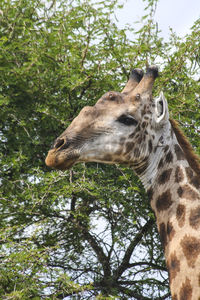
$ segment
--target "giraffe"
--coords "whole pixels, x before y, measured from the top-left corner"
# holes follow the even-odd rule
[[[162,92],[156,99],[152,98],[153,83],[158,75],[158,67],[150,66],[144,75],[141,69],[133,69],[125,87],[121,93],[112,91],[104,94],[93,107],[85,106],[67,129],[55,140],[53,147],[49,151],[45,161],[47,166],[62,170],[71,168],[75,163],[84,162],[99,162],[111,164],[120,163],[131,167],[141,180],[148,195],[151,206],[155,214],[157,226],[164,251],[168,271],[171,294],[173,300],[200,300],[200,167],[198,159],[185,136],[181,132],[176,122],[169,119],[168,104]]]

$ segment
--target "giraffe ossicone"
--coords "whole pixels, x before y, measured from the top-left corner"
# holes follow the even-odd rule
[[[53,147],[49,152],[46,159],[47,166],[63,170],[71,168],[75,164],[81,162],[99,162],[111,164],[119,163],[129,165],[141,179],[149,197],[153,211],[155,212],[157,225],[163,247],[170,280],[170,287],[173,300],[195,300],[200,299],[200,169],[198,159],[192,151],[189,143],[180,131],[175,122],[169,119],[168,104],[162,92],[154,101],[152,97],[153,84],[158,74],[158,69],[155,65],[148,68],[145,74],[139,69],[134,69],[131,73],[129,80],[121,93],[112,91],[104,94],[93,107],[85,106],[67,129],[55,140]]]

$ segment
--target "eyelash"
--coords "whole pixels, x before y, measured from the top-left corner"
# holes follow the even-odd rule
[[[121,115],[117,120],[119,122],[127,126],[131,126],[132,125],[136,126],[138,123],[132,116]]]

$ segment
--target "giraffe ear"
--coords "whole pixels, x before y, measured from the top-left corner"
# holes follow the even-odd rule
[[[157,124],[161,124],[169,119],[168,105],[167,102],[166,98],[164,96],[163,92],[161,92],[158,98],[155,99],[155,120]]]

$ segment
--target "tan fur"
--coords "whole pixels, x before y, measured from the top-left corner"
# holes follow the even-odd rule
[[[170,119],[170,122],[171,124],[177,139],[182,149],[186,156],[186,158],[190,166],[196,173],[196,174],[200,176],[200,157],[196,154],[195,153],[189,141],[180,128],[176,120]]]

